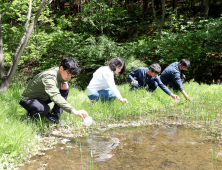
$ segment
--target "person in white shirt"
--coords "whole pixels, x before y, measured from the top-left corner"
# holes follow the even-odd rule
[[[110,101],[116,98],[120,100],[120,101],[124,103],[128,103],[127,99],[123,98],[122,97],[120,93],[115,84],[114,77],[114,73],[116,74],[120,73],[121,74],[125,72],[125,64],[124,60],[120,57],[116,57],[116,58],[111,59],[108,64],[108,66],[103,66],[97,69],[93,75],[93,77],[87,87],[86,93],[90,100],[94,100],[98,101],[100,98],[102,102]]]

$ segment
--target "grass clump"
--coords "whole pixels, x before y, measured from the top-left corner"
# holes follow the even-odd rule
[[[28,147],[33,147],[34,145],[33,140],[36,134],[36,131],[37,127],[35,127],[31,124],[27,124],[27,121],[21,120],[24,119],[24,115],[20,115],[19,112],[20,108],[19,107],[18,102],[20,98],[20,92],[19,88],[13,88],[4,93],[0,93],[0,101],[1,99],[0,106],[0,149],[1,147],[0,154],[0,169],[7,168],[9,168],[15,164],[23,160],[28,153],[29,149]]]

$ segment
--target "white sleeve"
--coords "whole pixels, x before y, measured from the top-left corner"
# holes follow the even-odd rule
[[[122,98],[122,97],[120,93],[115,84],[114,79],[114,75],[110,74],[105,74],[104,77],[105,78],[107,82],[109,87],[113,93],[117,98],[118,99]]]

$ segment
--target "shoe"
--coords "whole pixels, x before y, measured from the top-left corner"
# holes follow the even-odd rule
[[[56,124],[60,124],[59,117],[57,115],[53,115],[49,113],[46,117],[46,120]]]
[[[31,113],[28,112],[26,116],[27,120],[32,120],[33,119],[33,115],[32,117]]]

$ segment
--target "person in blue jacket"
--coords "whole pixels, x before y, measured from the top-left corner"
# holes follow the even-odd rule
[[[178,96],[173,94],[162,82],[159,77],[158,74],[160,74],[161,70],[161,68],[159,64],[157,63],[151,64],[149,68],[141,67],[139,67],[135,70],[129,73],[128,77],[130,81],[131,87],[136,89],[141,87],[145,87],[148,86],[147,89],[147,90],[152,92],[156,90],[157,86],[159,86],[165,93],[169,95],[174,99],[179,99],[179,97]]]
[[[190,67],[190,61],[186,59],[183,59],[179,61],[181,62],[175,62],[171,64],[166,68],[164,70],[161,74],[160,78],[163,83],[164,84],[175,90],[179,90],[184,96],[187,100],[188,98],[188,96],[184,90],[183,85],[182,85],[184,81],[185,75],[182,73]]]

